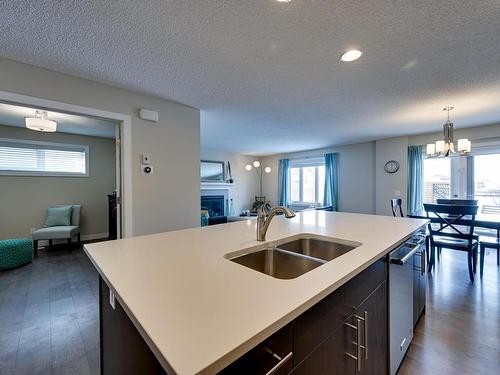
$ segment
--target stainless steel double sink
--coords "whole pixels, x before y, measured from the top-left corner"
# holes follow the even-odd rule
[[[259,247],[227,254],[224,256],[229,260],[270,276],[281,279],[293,279],[316,268],[329,261],[333,260],[361,245],[361,243],[357,242],[338,239],[333,239],[315,235],[303,234],[278,241]]]

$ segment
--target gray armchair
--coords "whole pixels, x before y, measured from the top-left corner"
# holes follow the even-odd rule
[[[73,237],[77,236],[77,241],[80,242],[80,223],[81,205],[71,205],[71,210],[70,225],[65,225],[47,226],[36,230],[32,232],[33,248],[36,256],[38,249],[38,240],[49,240],[49,249],[52,245],[52,240],[57,239],[67,239],[68,244],[70,244]],[[60,205],[55,207],[61,207]]]

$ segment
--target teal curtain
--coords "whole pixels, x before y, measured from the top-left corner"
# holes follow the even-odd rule
[[[289,186],[288,175],[289,177],[289,159],[279,159],[278,178],[278,204],[281,206],[288,206]]]
[[[408,191],[407,212],[410,214],[423,210],[423,146],[409,146],[408,151]]]
[[[324,155],[325,159],[325,178],[324,201],[324,206],[331,206],[333,211],[338,211],[338,157],[337,153],[328,153]]]

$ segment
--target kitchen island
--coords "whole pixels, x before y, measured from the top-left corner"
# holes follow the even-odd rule
[[[269,245],[297,235],[310,235],[355,242],[360,246],[295,278],[285,280],[272,277],[227,259],[227,255],[263,246],[256,239],[256,221],[252,220],[136,237],[121,240],[84,245],[85,250],[101,276],[101,357],[103,374],[111,373],[112,361],[133,373],[133,364],[151,362],[145,365],[149,372],[175,374],[215,373],[238,365],[239,361],[246,366],[245,358],[258,348],[268,352],[279,364],[284,360],[290,347],[293,358],[286,367],[275,369],[285,373],[284,368],[294,368],[294,373],[301,373],[300,367],[318,351],[316,347],[327,339],[328,329],[314,325],[342,304],[352,305],[352,314],[372,297],[371,302],[378,301],[383,309],[377,311],[375,317],[387,327],[387,254],[421,228],[426,220],[319,211],[305,211],[290,220],[280,217],[271,222],[266,241]],[[306,314],[309,321],[305,332],[319,332],[307,349],[302,344],[303,354],[292,352],[301,337],[295,332]],[[285,342],[282,355],[270,351],[268,347],[274,341]],[[379,356],[372,354],[371,360],[382,361],[381,368],[387,368],[385,347]],[[359,319],[347,323],[359,331],[366,329],[357,323]],[[382,343],[387,343],[387,329],[378,334]],[[368,356],[359,343],[357,357]],[[360,360],[352,359],[352,367],[361,365]],[[348,320],[348,313],[341,311],[338,315]],[[350,295],[358,300],[349,302]],[[326,301],[330,304],[326,307],[321,304]],[[302,337],[304,344],[309,337]]]

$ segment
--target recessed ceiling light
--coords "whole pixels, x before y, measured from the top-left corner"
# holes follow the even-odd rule
[[[284,3],[288,3],[292,1],[293,0],[276,0],[276,1]]]
[[[345,62],[349,62],[354,61],[360,58],[362,54],[363,53],[359,50],[357,50],[353,49],[355,50],[350,50],[342,54],[341,59],[341,61]]]

